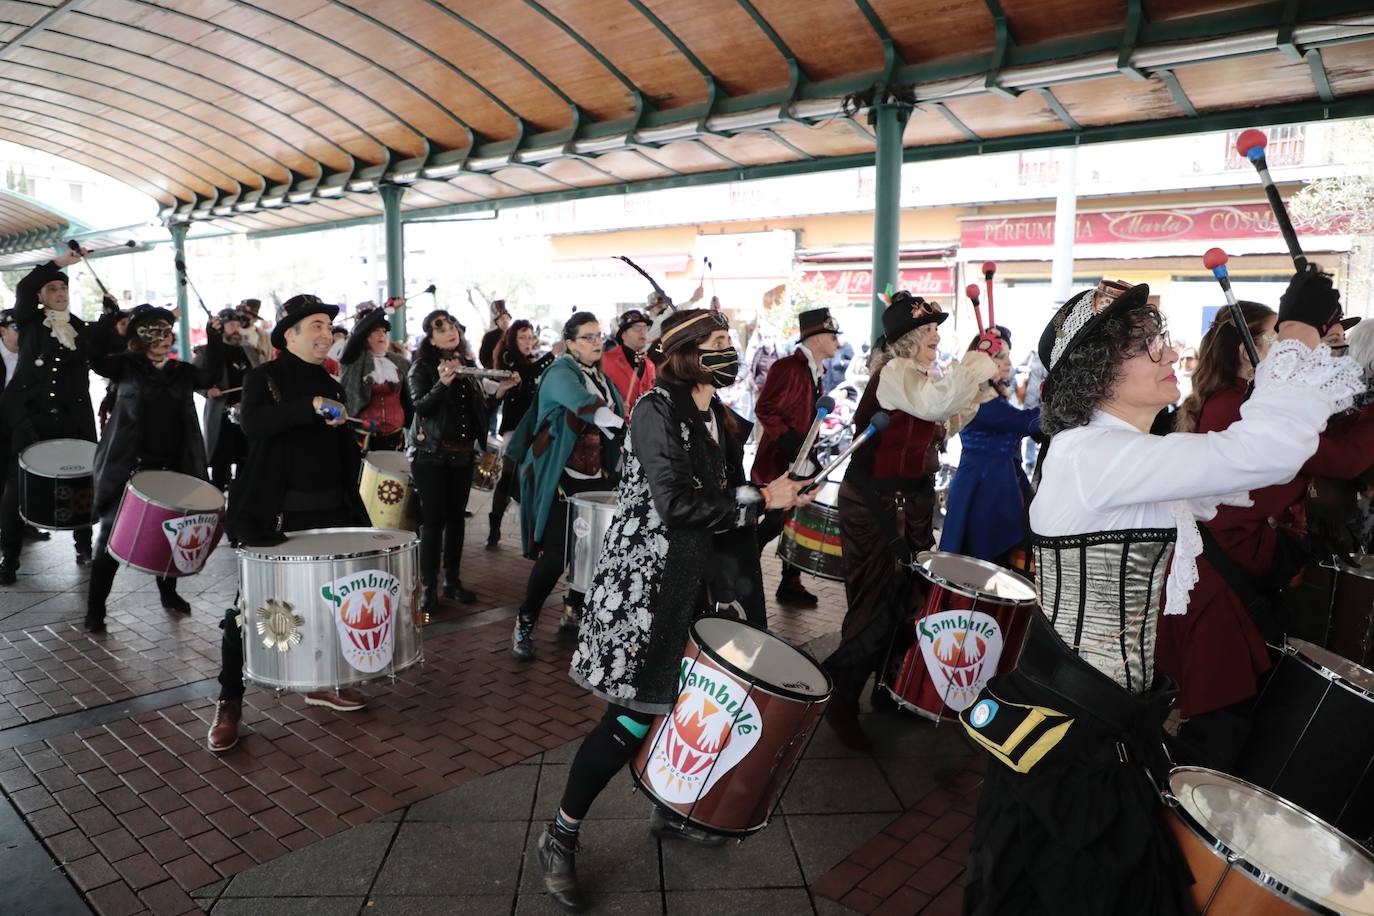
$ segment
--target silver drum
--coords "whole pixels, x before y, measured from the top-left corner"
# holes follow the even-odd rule
[[[584,593],[590,590],[593,574],[602,550],[604,538],[614,515],[617,499],[616,491],[590,491],[567,497],[569,534],[567,540],[571,566],[569,580],[572,590]]]
[[[285,543],[266,547],[242,547],[237,550],[245,657],[244,678],[270,687],[302,691],[331,690],[397,674],[421,660],[422,618],[418,572],[418,537],[412,532],[388,529],[336,528],[310,530],[289,534]]]

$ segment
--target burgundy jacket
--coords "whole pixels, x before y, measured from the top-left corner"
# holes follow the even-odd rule
[[[751,482],[765,485],[784,474],[794,459],[815,417],[815,407],[818,397],[806,353],[799,347],[792,355],[777,360],[769,369],[755,407],[757,421],[763,430],[751,472]]]

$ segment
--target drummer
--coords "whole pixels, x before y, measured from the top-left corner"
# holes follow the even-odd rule
[[[842,627],[841,645],[823,663],[835,683],[825,717],[844,744],[856,749],[869,748],[857,718],[860,694],[869,677],[878,671],[901,622],[917,608],[917,583],[907,569],[917,553],[933,547],[934,473],[927,456],[938,424],[944,423],[951,435],[984,402],[998,396],[987,383],[1001,372],[989,353],[999,353],[1005,342],[994,333],[936,380],[926,374],[938,354],[939,325],[949,317],[937,304],[899,290],[883,313],[884,333],[888,344],[877,360],[854,417],[856,429],[864,429],[879,409],[890,411],[887,430],[856,450],[839,490],[838,503],[848,608]],[[886,706],[886,695],[875,685],[874,699]]]
[[[625,312],[619,317],[615,337],[615,346],[607,350],[603,358],[603,368],[606,374],[616,385],[629,412],[640,395],[654,385],[656,371],[653,362],[647,358],[649,329],[651,320],[645,313],[637,309],[632,309]]]
[[[68,309],[68,279],[62,269],[80,260],[84,251],[68,251],[30,271],[17,285],[13,316],[19,331],[19,350],[12,376],[0,394],[0,423],[8,433],[7,465],[3,496],[0,500],[0,586],[16,583],[25,528],[18,510],[18,456],[24,449],[38,441],[61,438],[97,440],[91,401],[86,324]],[[78,566],[91,562],[91,529],[87,527],[74,531]],[[118,305],[110,298],[107,307]]]
[[[261,362],[260,352],[244,333],[251,325],[250,317],[235,309],[225,308],[217,315],[222,331],[223,370],[213,386],[205,391],[204,423],[205,447],[212,483],[222,491],[228,490],[234,468],[246,455],[246,442],[240,425],[230,419],[231,409],[240,403],[243,380],[246,373]],[[203,367],[205,357],[204,351],[194,359],[198,369]]]
[[[278,358],[258,366],[245,376],[241,420],[249,448],[231,487],[225,525],[232,542],[245,545],[281,544],[288,532],[327,527],[368,526],[369,520],[358,489],[361,456],[342,404],[343,390],[322,367],[332,341],[331,324],[339,309],[312,295],[297,295],[286,301],[271,335],[271,344],[280,350]],[[244,686],[244,657],[239,608],[228,608],[222,622],[220,694],[206,744],[212,752],[223,752],[237,744]],[[363,709],[365,700],[351,691],[307,693],[305,703],[345,712]]]
[[[587,905],[576,876],[575,853],[580,826],[596,797],[639,749],[655,716],[670,713],[679,691],[679,667],[692,621],[706,608],[706,585],[713,567],[713,543],[719,533],[752,528],[761,510],[793,508],[811,501],[800,493],[801,483],[782,476],[759,491],[734,486],[743,481],[741,430],[715,393],[735,381],[739,356],[729,342],[728,320],[717,310],[676,311],[665,321],[661,340],[664,356],[656,385],[639,399],[631,424],[618,502],[595,570],[570,674],[574,680],[608,703],[606,713],[577,750],[558,811],[539,839],[538,854],[546,890],[563,908],[577,912]],[[723,839],[666,819],[654,808],[649,826],[652,834],[719,846]]]
[[[544,371],[561,353],[563,346],[562,340],[550,351],[536,358],[533,353],[537,338],[533,325],[528,320],[520,319],[511,323],[494,350],[495,368],[514,373],[518,381],[512,386],[499,385],[494,396],[494,402],[500,405],[499,433],[504,447],[509,444],[517,427],[535,401],[539,379]],[[516,466],[509,457],[503,457],[501,476],[493,493],[489,518],[489,533],[485,549],[496,550],[501,538],[501,525],[506,508],[516,487]]]
[[[91,367],[115,386],[115,403],[95,451],[94,470],[97,510],[102,521],[90,575],[85,626],[90,633],[105,633],[106,604],[119,564],[106,548],[127,483],[136,471],[161,469],[207,479],[204,442],[197,424],[194,390],[207,388],[224,370],[220,319],[213,319],[207,327],[207,342],[200,366],[170,358],[175,342],[175,314],[165,309],[142,305],[134,309],[128,320],[126,353],[106,357],[108,343],[115,334],[116,314],[107,313],[90,329]],[[155,577],[163,609],[170,613],[189,614],[192,606],[177,593],[177,577]]]
[[[406,356],[391,349],[388,333],[391,329],[389,318],[396,307],[404,302],[398,298],[391,298],[380,308],[359,309],[355,325],[338,357],[348,413],[362,421],[361,428],[368,434],[366,450],[402,450],[405,446],[405,432],[413,411],[405,380],[410,369],[410,361]]]

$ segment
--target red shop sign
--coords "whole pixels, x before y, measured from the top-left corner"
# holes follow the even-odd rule
[[[954,294],[955,288],[953,267],[903,269],[899,271],[899,280],[896,286],[922,296],[949,296]],[[823,280],[830,291],[850,296],[868,296],[873,294],[872,270],[820,270],[807,272],[802,275],[804,280]]]
[[[1222,239],[1280,238],[1280,232],[1269,207],[1264,204],[1188,208],[1123,210],[1079,214],[1076,223],[1076,244],[1092,244],[1169,241],[1174,240],[1204,241]],[[1054,215],[967,220],[962,223],[961,246],[968,248],[1046,246],[1054,243]],[[1317,235],[1344,232],[1340,226],[1322,230],[1305,230]]]

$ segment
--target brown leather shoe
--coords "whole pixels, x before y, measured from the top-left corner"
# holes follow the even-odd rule
[[[326,691],[306,693],[305,700],[306,705],[325,707],[340,712],[351,712],[363,709],[366,705],[366,701],[361,695],[351,691],[340,690],[336,692]]]
[[[239,739],[239,725],[242,713],[242,701],[237,699],[218,700],[215,717],[210,728],[207,739],[207,747],[211,752],[222,753],[234,747]]]

